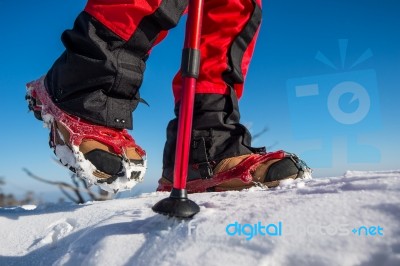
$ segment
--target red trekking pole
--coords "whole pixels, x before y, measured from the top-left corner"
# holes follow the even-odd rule
[[[188,170],[192,125],[194,100],[196,84],[199,72],[200,58],[200,52],[199,47],[200,43],[203,5],[203,0],[189,0],[188,15],[186,27],[184,47],[182,54],[181,71],[183,79],[182,97],[179,112],[178,128],[175,159],[174,170],[174,177],[173,188],[169,197],[162,200],[157,203],[152,207],[153,211],[162,214],[180,218],[190,218],[200,211],[199,206],[194,202],[188,199],[187,194],[186,185]]]

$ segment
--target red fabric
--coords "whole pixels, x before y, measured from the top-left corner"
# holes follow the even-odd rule
[[[201,55],[200,74],[197,83],[196,93],[205,93],[228,94],[229,89],[222,78],[222,73],[228,68],[228,61],[227,54],[230,46],[235,37],[239,34],[252,14],[254,7],[252,0],[209,0],[204,2],[204,10],[201,42],[200,47]],[[125,40],[129,39],[136,29],[143,17],[152,14],[163,0],[120,0],[116,1],[102,0],[89,0],[84,10],[90,14],[119,36]],[[242,74],[245,79],[250,61],[252,57],[257,36],[255,36],[244,54],[242,62]],[[173,91],[176,103],[181,98],[182,80],[179,71],[173,81]],[[243,84],[235,84],[234,89],[239,99],[243,93]],[[164,39],[168,32],[161,32],[154,45],[158,43]],[[256,0],[257,4],[261,7],[261,0]]]
[[[248,0],[216,0],[212,1],[204,1],[202,33],[200,48],[201,53],[200,74],[197,83],[196,93],[206,93],[229,94],[229,89],[222,78],[222,73],[228,68],[228,62],[227,53],[231,44],[236,36],[240,33],[246,23],[249,19],[254,9],[253,1]],[[254,38],[251,44],[247,49],[244,55],[242,65],[242,74],[245,79],[248,68],[254,49],[256,38]],[[175,98],[175,102],[179,101],[181,97],[182,81],[179,71],[173,81],[173,90]],[[239,99],[242,95],[243,91],[243,84],[235,84],[234,89]],[[256,1],[261,7],[261,0]]]
[[[89,0],[85,8],[86,11],[123,39],[127,41],[136,29],[143,17],[153,13],[159,6],[162,0]]]

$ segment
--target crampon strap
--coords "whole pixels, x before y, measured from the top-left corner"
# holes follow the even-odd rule
[[[48,115],[52,116],[54,120],[65,127],[68,131],[70,135],[69,142],[73,145],[79,146],[84,139],[90,139],[98,141],[112,148],[116,154],[123,155],[124,153],[124,147],[134,147],[140,156],[145,156],[145,151],[135,143],[134,139],[129,135],[126,129],[115,129],[93,124],[85,121],[85,120],[75,116],[70,115],[60,110],[49,97],[44,84],[44,76],[38,80],[28,83],[27,86],[30,89],[32,97],[40,101],[39,105],[33,107],[35,111],[42,111],[42,116]]]

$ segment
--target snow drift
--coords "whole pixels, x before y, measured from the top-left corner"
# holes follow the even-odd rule
[[[162,198],[167,197],[169,193],[147,193],[134,198],[113,200],[104,202],[92,202],[81,205],[57,204],[0,209],[0,265],[381,265],[400,265],[400,171],[362,172],[349,171],[342,177],[285,182],[276,188],[267,190],[256,188],[239,192],[206,193],[189,195],[202,209],[192,220],[181,221],[152,213],[151,207]]]

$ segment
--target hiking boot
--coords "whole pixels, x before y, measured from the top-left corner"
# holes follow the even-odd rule
[[[199,165],[191,165],[189,168],[189,174],[186,188],[189,193],[213,191],[241,190],[255,186],[268,187],[275,187],[279,185],[281,181],[289,179],[306,178],[311,178],[311,169],[302,161],[296,155],[282,151],[277,151],[268,153],[256,153],[243,155],[224,159],[217,164],[212,168],[210,177],[206,178],[199,178]],[[163,176],[159,181],[158,191],[171,191],[173,178],[170,174],[169,176]]]
[[[27,84],[27,93],[26,97],[30,110],[33,111],[36,118],[43,121],[45,126],[50,129],[50,139],[49,144],[60,161],[65,166],[89,183],[98,185],[104,190],[115,193],[122,190],[128,190],[143,180],[143,177],[146,170],[146,154],[144,150],[139,147],[128,133],[126,129],[118,129],[106,127],[94,124],[78,117],[68,114],[56,106],[50,98],[44,83],[44,76],[38,80],[31,82]]]
[[[240,121],[239,105],[235,91],[231,87],[228,95],[201,93],[195,93],[191,141],[189,147],[189,163],[187,181],[187,192],[197,192],[231,190],[238,190],[258,185],[268,187],[277,186],[283,180],[300,178],[310,176],[311,170],[296,155],[282,151],[271,152],[267,153],[265,147],[251,147],[252,136],[249,131]],[[167,137],[164,149],[162,177],[159,181],[158,191],[171,190],[173,180],[175,161],[175,156],[180,108],[179,102],[175,106],[175,118],[170,121],[167,128]]]

